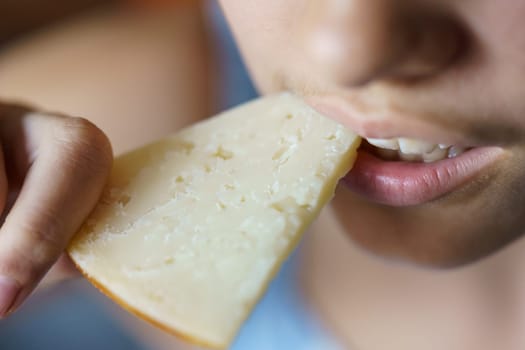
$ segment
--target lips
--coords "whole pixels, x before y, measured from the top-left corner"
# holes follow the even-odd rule
[[[365,146],[360,148],[356,162],[352,170],[348,173],[343,182],[354,192],[374,202],[396,207],[420,205],[437,199],[458,190],[467,185],[483,174],[485,169],[496,162],[504,153],[503,148],[479,145],[475,147],[468,147],[467,151],[456,156],[427,163],[385,159],[368,143],[364,142]],[[441,139],[450,144],[461,144],[462,148],[466,146],[465,138],[459,138],[456,131],[445,132],[437,127],[433,131],[431,125],[419,125],[410,121],[410,125],[392,124],[392,120],[387,119],[370,121],[364,116],[357,115],[351,107],[331,104],[330,101],[310,99],[306,101],[316,110],[344,124],[364,137],[383,138],[402,137],[407,136],[421,138],[425,137],[436,143]],[[416,133],[418,129],[422,131],[420,136]],[[406,129],[409,135],[402,133]]]
[[[402,161],[385,161],[364,150],[360,151],[356,162],[351,172],[348,173],[344,180],[351,190],[373,201],[392,206],[402,206],[419,205],[433,200],[443,196],[474,180],[481,171],[498,159],[501,154],[501,149],[489,147],[490,148],[474,148],[457,157],[446,159],[431,163],[418,163]]]

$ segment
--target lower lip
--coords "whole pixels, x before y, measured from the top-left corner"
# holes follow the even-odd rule
[[[343,182],[354,192],[359,194],[372,201],[392,206],[406,206],[419,205],[436,199],[456,190],[479,176],[482,170],[495,162],[503,153],[502,149],[494,147],[473,148],[457,157],[442,160],[431,163],[421,163],[398,161],[385,161],[364,150],[360,150],[353,168],[345,177]]]

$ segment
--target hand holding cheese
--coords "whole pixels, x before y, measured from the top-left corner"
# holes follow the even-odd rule
[[[271,279],[310,223],[333,195],[338,180],[350,169],[356,155],[359,138],[335,122],[325,118],[288,93],[252,102],[190,127],[173,136],[125,155],[116,160],[109,184],[101,201],[69,247],[70,256],[87,277],[115,300],[133,312],[162,327],[197,343],[217,348],[228,346]]]

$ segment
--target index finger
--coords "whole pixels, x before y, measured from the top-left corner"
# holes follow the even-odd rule
[[[26,111],[22,114],[16,114],[0,120],[0,134],[6,155],[6,166],[9,174],[10,168],[24,176],[20,192],[4,223],[0,229],[0,317],[4,316],[18,307],[31,292],[50,267],[57,261],[70,239],[97,202],[110,170],[112,157],[110,144],[103,132],[85,119],[61,117]],[[25,148],[24,152],[20,152],[20,147]]]

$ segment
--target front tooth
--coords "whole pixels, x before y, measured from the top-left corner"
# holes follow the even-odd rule
[[[433,162],[439,160],[443,159],[447,157],[448,149],[443,149],[437,146],[434,150],[428,153],[424,153],[422,156],[425,163]]]
[[[421,154],[405,153],[399,151],[398,154],[399,158],[404,161],[415,162],[419,162],[423,159],[422,158]]]
[[[399,148],[402,153],[411,154],[420,154],[429,153],[433,151],[436,146],[435,144],[417,140],[405,138],[399,138],[398,142],[399,144]]]
[[[399,148],[398,140],[396,139],[383,139],[367,138],[367,141],[371,144],[379,148],[382,148],[392,150],[398,150]]]

